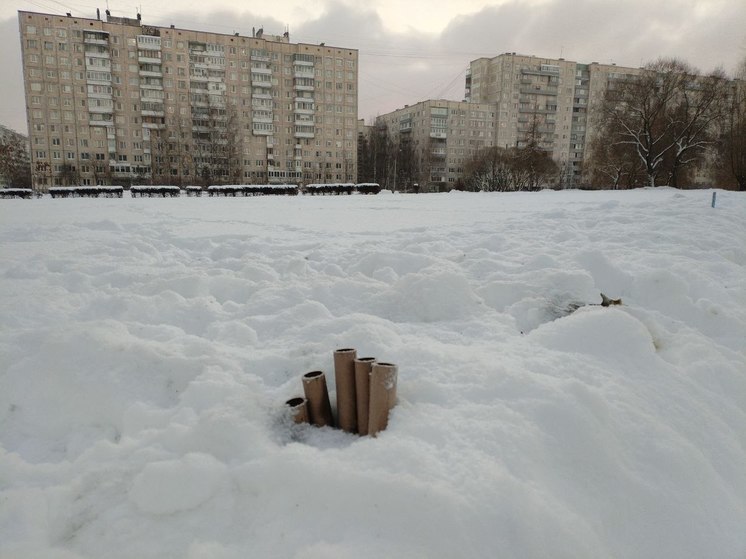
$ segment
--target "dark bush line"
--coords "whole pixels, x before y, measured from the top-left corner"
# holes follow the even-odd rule
[[[4,188],[0,190],[0,198],[23,198],[27,199],[32,198],[34,193],[32,189],[16,188]]]
[[[132,197],[180,197],[181,188],[177,186],[141,186],[132,186],[130,189]]]
[[[312,184],[305,187],[299,187],[295,185],[215,185],[209,186],[205,189],[199,186],[187,186],[183,189],[189,197],[200,197],[206,191],[209,196],[238,197],[273,195],[284,195],[295,196],[299,194],[318,195],[326,195],[377,194],[382,190],[378,183],[363,183],[359,184],[345,183],[343,184]],[[112,197],[123,198],[124,187],[119,186],[77,186],[73,187],[53,187],[48,190],[52,198],[87,197]],[[135,185],[130,188],[131,197],[180,197],[182,189],[178,186],[148,185]],[[30,189],[7,188],[0,190],[0,198],[30,198],[34,196],[34,192]]]
[[[333,184],[309,184],[304,189],[304,193],[312,195],[350,195],[354,192],[362,194],[378,194],[381,189],[380,185],[373,183],[363,183],[359,184],[345,183]]]
[[[208,196],[231,196],[229,197],[244,196],[275,195],[297,195],[299,191],[298,187],[294,185],[214,185],[207,188]]]
[[[52,198],[85,197],[95,197],[122,198],[124,189],[120,186],[79,186],[75,187],[53,187],[48,190]]]

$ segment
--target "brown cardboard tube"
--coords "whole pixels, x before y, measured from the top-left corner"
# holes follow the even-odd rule
[[[369,415],[368,430],[368,434],[373,437],[380,431],[386,429],[388,423],[389,411],[396,404],[397,380],[398,369],[396,365],[389,363],[373,363],[371,370],[370,377]]]
[[[339,428],[347,432],[353,433],[357,432],[357,423],[355,373],[355,368],[354,363],[356,356],[356,350],[349,348],[334,350],[334,363],[336,387],[337,405],[337,418]]]
[[[302,380],[305,395],[307,399],[307,409],[310,423],[317,426],[334,426],[334,422],[326,382],[324,373],[321,371],[312,371],[304,375]]]
[[[376,359],[372,357],[359,358],[354,361],[355,371],[356,397],[358,432],[362,437],[368,434],[369,396],[370,391],[369,386],[370,379],[369,377],[373,363]]]
[[[300,397],[288,399],[286,403],[290,411],[291,416],[295,424],[302,423],[308,423],[309,419],[308,420],[307,399]]]

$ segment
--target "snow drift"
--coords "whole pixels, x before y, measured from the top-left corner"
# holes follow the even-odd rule
[[[348,197],[10,200],[0,202],[0,356],[0,556],[25,558],[267,558],[456,558],[744,558],[746,545],[746,196],[722,191],[713,210],[708,192],[647,189],[633,192],[352,196]],[[286,399],[299,394],[299,376],[310,370],[332,371],[332,350],[346,346],[399,364],[398,400],[387,429],[375,439],[291,424],[280,412]],[[623,300],[623,306],[600,308],[600,291]]]

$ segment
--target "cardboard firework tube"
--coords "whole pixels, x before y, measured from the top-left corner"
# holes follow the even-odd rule
[[[396,365],[389,363],[373,363],[371,370],[370,377],[369,413],[368,432],[369,436],[375,436],[380,431],[386,429],[388,423],[389,411],[396,404],[397,380],[397,375],[398,369]]]
[[[291,416],[296,424],[309,422],[307,404],[307,398],[295,397],[287,400],[286,404],[290,411]]]
[[[307,409],[310,423],[319,427],[326,426],[334,426],[334,422],[326,382],[324,373],[321,371],[312,371],[304,375],[302,380],[304,391],[307,401]]]
[[[356,358],[356,349],[345,348],[334,351],[334,363],[337,399],[337,416],[338,426],[344,431],[352,433],[357,432],[356,389],[355,367],[354,362]]]
[[[354,360],[355,372],[356,398],[358,432],[362,437],[368,434],[369,409],[370,379],[370,374],[375,357],[365,357]]]

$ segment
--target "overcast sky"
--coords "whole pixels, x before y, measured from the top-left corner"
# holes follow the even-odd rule
[[[263,27],[266,33],[281,34],[289,26],[291,42],[318,43],[360,49],[359,116],[367,121],[377,115],[430,98],[463,99],[465,72],[471,60],[511,52],[583,62],[615,63],[625,66],[639,66],[660,57],[677,56],[705,72],[721,66],[730,74],[746,56],[746,0],[471,0],[250,0],[171,0],[167,2],[148,0],[108,0],[112,15],[135,17],[139,6],[146,24],[250,35],[252,27]],[[1,0],[0,4],[0,123],[25,133],[26,128],[17,9],[94,18],[98,6],[103,13],[107,2],[52,0]]]

